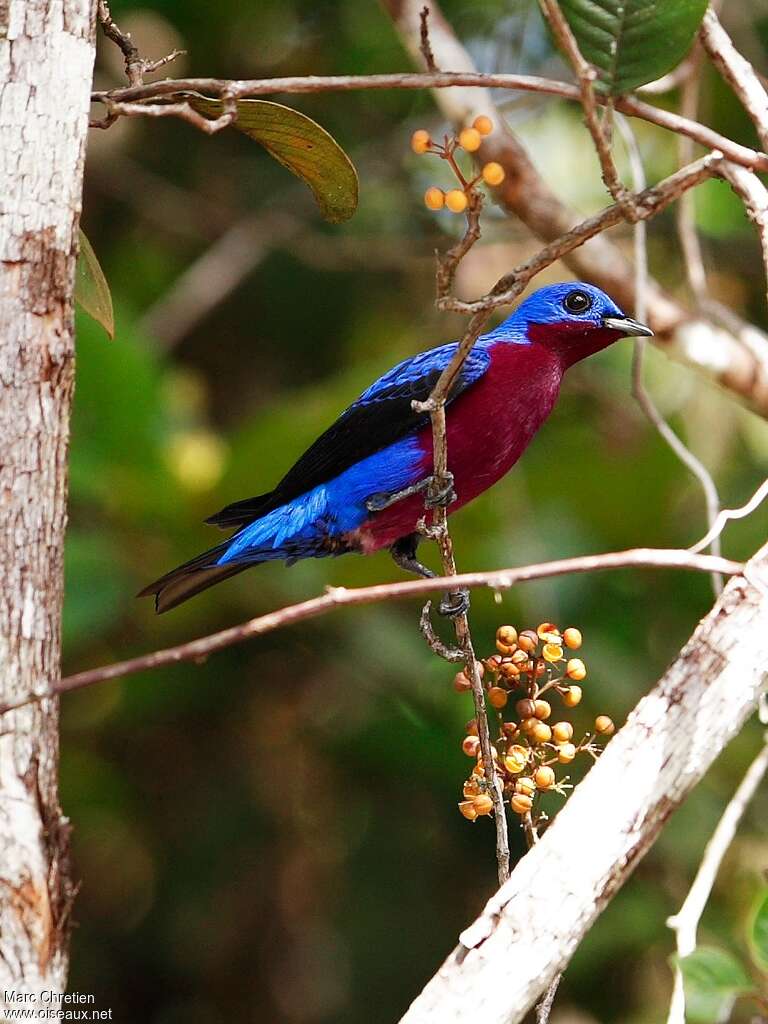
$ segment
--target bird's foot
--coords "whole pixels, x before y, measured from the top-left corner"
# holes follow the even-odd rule
[[[439,478],[433,476],[428,479],[427,494],[425,500],[425,505],[426,509],[445,508],[457,500],[457,496],[454,486],[454,475],[447,470],[444,475]]]
[[[413,495],[426,492],[425,507],[431,509],[438,507],[446,507],[456,500],[456,494],[454,488],[454,479],[452,473],[447,473],[438,486],[435,476],[429,476],[406,488],[393,492],[378,492],[371,495],[365,500],[365,506],[369,512],[379,512]]]
[[[452,591],[443,595],[439,604],[438,609],[440,615],[449,618],[457,618],[468,613],[470,606],[469,590],[463,589],[462,590]]]

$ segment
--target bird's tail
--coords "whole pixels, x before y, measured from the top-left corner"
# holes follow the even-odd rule
[[[140,591],[137,597],[154,596],[156,612],[162,613],[175,607],[215,584],[233,576],[258,563],[254,560],[238,563],[216,564],[219,557],[223,555],[228,546],[228,542],[224,542],[194,558],[166,574]]]

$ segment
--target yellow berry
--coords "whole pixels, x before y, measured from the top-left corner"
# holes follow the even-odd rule
[[[459,135],[459,145],[468,152],[476,152],[480,147],[482,140],[480,132],[474,127],[462,129]]]
[[[480,742],[478,737],[470,735],[465,738],[462,743],[462,750],[468,757],[476,757],[480,749]]]
[[[445,206],[452,212],[458,214],[463,213],[466,209],[468,205],[468,200],[464,191],[460,189],[453,189],[445,194]]]
[[[523,795],[531,796],[535,793],[536,785],[532,778],[523,776],[517,779],[515,783],[515,792],[525,794]]]
[[[538,635],[533,631],[527,630],[520,633],[518,639],[518,645],[525,652],[530,653],[534,651],[538,645]]]
[[[510,747],[508,751],[509,755],[514,757],[519,760],[526,762],[529,755],[529,751],[527,747],[518,744]]]
[[[585,663],[581,659],[573,658],[567,662],[566,671],[568,678],[578,681],[584,680],[587,674]]]
[[[435,211],[442,209],[445,204],[446,198],[444,193],[440,188],[434,187],[429,187],[424,194],[424,202],[428,209]]]
[[[492,133],[494,126],[492,120],[488,117],[484,115],[479,115],[473,122],[473,127],[478,131],[481,136],[486,136]]]
[[[542,622],[537,628],[537,636],[542,639],[549,636],[559,637],[560,635],[559,629],[557,628],[556,624],[549,622]]]
[[[530,731],[530,735],[533,740],[538,743],[545,743],[550,741],[552,737],[552,730],[545,722],[537,721]]]
[[[548,766],[540,766],[534,774],[534,780],[537,788],[544,790],[553,788],[555,781],[555,774],[552,768]]]
[[[582,644],[582,634],[576,627],[568,627],[563,634],[563,639],[567,647],[571,649],[578,649]]]
[[[570,722],[558,722],[553,727],[553,736],[556,743],[565,743],[571,740],[574,732],[573,727]]]
[[[453,682],[454,689],[458,692],[464,692],[471,689],[471,682],[463,670],[455,674]]]
[[[488,691],[488,700],[492,707],[499,709],[503,708],[507,704],[508,698],[508,692],[504,689],[500,687],[491,687]]]
[[[497,651],[502,655],[508,657],[512,655],[516,652],[516,645],[503,643],[497,639],[496,644]]]
[[[534,703],[534,714],[537,719],[541,720],[545,720],[549,718],[552,710],[550,704],[544,700],[536,700]]]
[[[515,645],[517,642],[518,634],[516,629],[509,625],[502,625],[497,629],[496,636],[496,640],[507,645]]]
[[[501,184],[504,180],[506,175],[503,167],[498,162],[492,161],[485,164],[482,169],[482,177],[484,182],[490,186],[495,187]]]
[[[523,794],[515,794],[510,801],[510,806],[515,813],[522,815],[530,812],[533,802],[530,796]]]
[[[414,132],[411,138],[411,147],[414,153],[421,155],[427,152],[430,147],[431,141],[429,133],[426,130],[420,129]]]
[[[570,763],[576,757],[577,751],[575,745],[572,743],[568,742],[558,746],[558,761],[561,763]]]
[[[531,734],[533,729],[538,722],[538,720],[534,717],[530,717],[521,720],[520,726],[522,731],[527,734]]]
[[[472,821],[476,820],[478,813],[472,800],[466,800],[459,803],[458,806],[461,814],[468,820]]]
[[[582,698],[582,688],[574,685],[569,687],[563,695],[563,701],[566,706],[570,708],[577,706],[580,702]]]
[[[526,719],[534,717],[536,712],[536,706],[535,701],[528,699],[522,699],[517,701],[515,708],[517,715],[522,719]]]
[[[608,736],[612,735],[615,731],[615,726],[611,718],[605,715],[599,715],[595,721],[595,729],[600,734]]]
[[[490,814],[493,808],[493,802],[491,797],[487,794],[481,794],[473,799],[473,805],[478,815],[485,815]]]

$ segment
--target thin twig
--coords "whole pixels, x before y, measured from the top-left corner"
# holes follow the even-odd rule
[[[714,522],[706,534],[695,544],[688,549],[692,552],[700,552],[710,546],[714,540],[720,536],[728,521],[744,518],[752,513],[768,496],[768,479],[765,479],[745,505],[732,509],[724,509],[719,512]]]
[[[91,100],[98,103],[126,103],[170,97],[192,91],[215,97],[230,95],[237,99],[280,93],[295,94],[340,91],[404,89],[415,90],[460,87],[490,88],[535,92],[580,102],[581,95],[578,87],[566,82],[525,75],[438,72],[431,74],[401,73],[360,76],[311,76],[248,80],[227,80],[212,78],[169,79],[121,89],[94,91]],[[722,135],[706,126],[628,95],[610,100],[615,109],[630,116],[637,117],[676,133],[688,135],[707,149],[720,149],[729,160],[751,169],[768,171],[768,154],[754,150]],[[610,102],[607,97],[596,94],[598,104]],[[130,113],[146,112],[140,108]]]
[[[112,18],[107,0],[98,0],[98,17],[105,35],[119,47],[124,57],[126,74],[131,86],[142,86],[144,74],[155,72],[186,52],[187,51],[175,49],[165,56],[155,60],[147,60],[142,58],[129,33],[122,32]],[[99,127],[105,126],[99,123]]]
[[[542,270],[606,229],[622,222],[624,218],[622,206],[616,203],[588,218],[544,247],[533,257],[509,273],[502,276],[488,293],[477,300],[466,302],[450,296],[439,301],[439,308],[464,313],[482,312],[514,301],[532,278]],[[723,161],[720,153],[714,152],[677,171],[654,186],[633,194],[631,198],[640,222],[659,213],[686,191],[708,178],[718,175]]]
[[[440,70],[436,63],[429,39],[429,7],[425,5],[420,12],[420,49],[426,65],[427,69],[430,73],[438,73]]]
[[[91,121],[90,127],[108,127],[119,116],[146,116],[154,118],[178,117],[207,134],[212,135],[231,125],[237,117],[236,102],[232,96],[223,99],[223,112],[215,119],[208,118],[198,112],[185,100],[178,102],[163,102],[154,104],[139,102],[115,102],[111,100],[106,101],[108,116],[100,121]]]
[[[572,558],[489,572],[467,573],[452,577],[411,580],[359,588],[328,588],[323,595],[254,618],[240,625],[173,647],[160,650],[131,659],[84,671],[62,679],[16,704],[0,706],[0,713],[49,697],[139,672],[184,662],[205,660],[210,654],[230,646],[296,623],[316,618],[339,607],[364,605],[411,598],[443,591],[448,587],[473,588],[489,588],[494,591],[501,591],[526,581],[578,573],[616,569],[650,567],[708,572],[716,570],[732,576],[743,572],[742,563],[681,550],[640,548],[617,552]]]
[[[419,622],[419,628],[430,649],[439,656],[450,663],[465,663],[464,653],[457,648],[448,647],[436,633],[432,624],[431,617],[432,601],[427,601],[422,609]]]
[[[594,83],[597,76],[594,68],[586,61],[581,52],[576,39],[556,0],[539,0],[540,7],[556,38],[564,51],[578,79],[580,97],[588,129],[592,137],[600,164],[602,177],[608,190],[617,203],[623,206],[627,198],[627,191],[620,178],[614,162],[611,147],[599,118]],[[631,219],[632,206],[628,203],[625,209],[628,219]]]
[[[760,243],[766,281],[766,294],[768,298],[768,191],[761,181],[757,176],[741,167],[726,161],[722,168],[722,175],[729,183],[741,200],[748,216],[757,229]]]
[[[693,884],[680,910],[666,922],[675,933],[678,962],[675,968],[674,989],[666,1024],[685,1024],[685,994],[679,961],[696,950],[698,925],[707,903],[724,857],[733,840],[744,813],[768,769],[768,735],[763,747],[752,763],[729,803],[707,845]]]
[[[695,201],[693,194],[688,192],[681,196],[677,209],[676,226],[683,257],[688,283],[695,301],[702,307],[707,295],[707,283],[701,246],[696,226]],[[682,86],[680,105],[680,111],[683,116],[695,119],[698,110],[701,81],[701,63],[703,52],[701,47],[696,47],[689,59],[690,71]],[[681,167],[691,162],[694,155],[694,143],[690,138],[682,135],[678,137],[678,162]]]
[[[555,997],[562,977],[562,973],[555,976],[535,1010],[536,1024],[548,1024]]]
[[[725,80],[731,87],[754,124],[761,144],[765,148],[768,144],[768,93],[752,65],[735,47],[732,41],[720,22],[714,10],[710,8],[705,14],[699,34],[702,43],[710,59]]]
[[[635,338],[632,368],[632,393],[645,414],[678,458],[700,482],[704,495],[708,526],[712,527],[720,508],[719,496],[713,478],[705,466],[688,448],[660,413],[644,383],[644,357],[646,349],[645,338]],[[634,227],[636,284],[636,315],[642,322],[647,313],[647,296],[648,272],[645,222],[638,220]],[[622,120],[618,122],[626,143],[632,169],[634,189],[641,191],[645,185],[645,173],[640,153],[633,133],[627,121]],[[714,572],[711,578],[715,597],[721,592],[723,585],[723,576]]]

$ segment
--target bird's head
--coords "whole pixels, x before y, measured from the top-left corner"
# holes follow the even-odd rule
[[[568,366],[606,347],[623,336],[653,336],[650,328],[627,316],[601,289],[583,282],[564,282],[540,288],[526,299],[497,331],[512,327],[518,336],[522,332],[528,341],[542,344],[559,355],[564,366]]]

